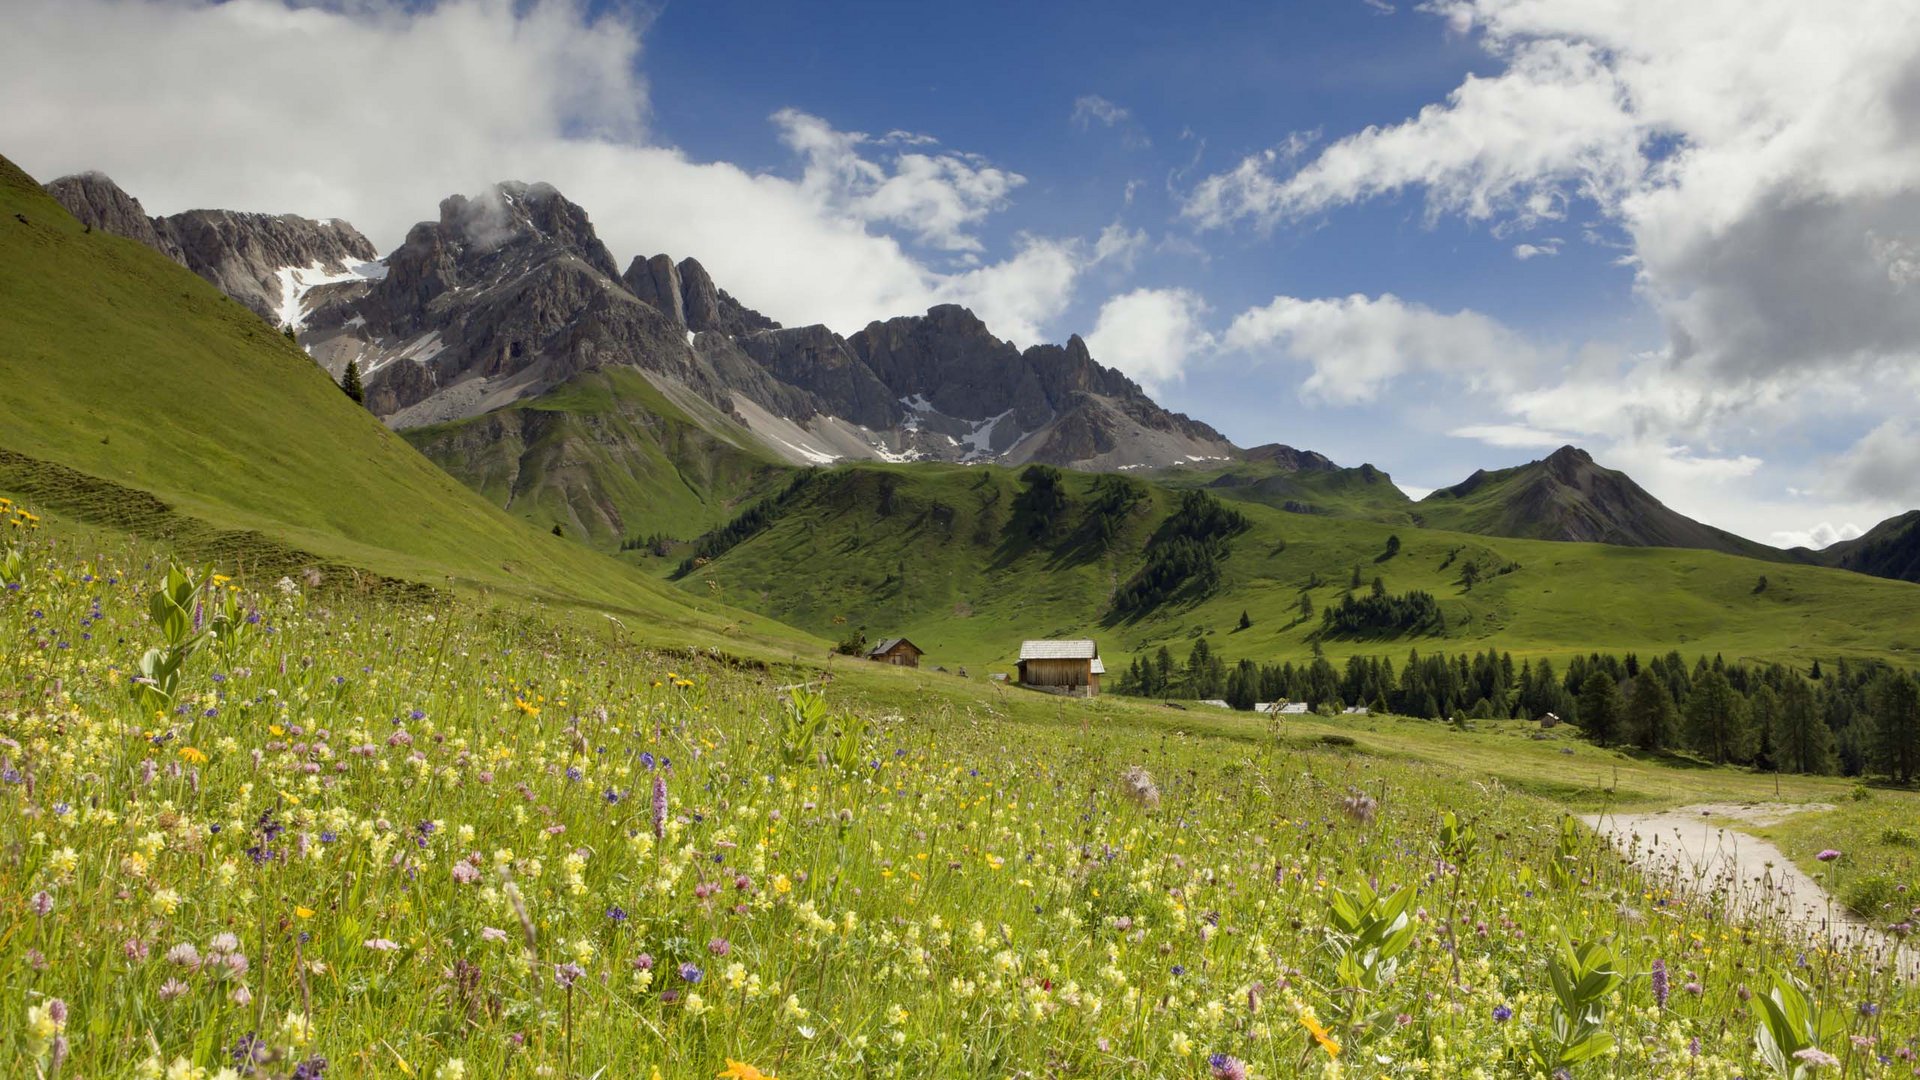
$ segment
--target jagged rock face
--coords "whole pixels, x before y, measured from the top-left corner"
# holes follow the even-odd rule
[[[140,203],[103,174],[95,172],[61,178],[46,186],[49,193],[85,224],[141,242],[181,263],[274,324],[299,321],[294,303],[303,283],[352,276],[356,268],[377,258],[371,243],[349,224],[339,221],[318,221],[294,216],[197,209],[164,217],[147,217]]]
[[[871,324],[848,340],[852,349],[899,398],[922,398],[940,413],[953,417],[982,418],[1012,411],[1014,422],[1029,432],[1047,423],[1056,412],[1038,376],[1013,345],[996,338],[973,313],[954,304],[932,307],[925,316],[901,317]]]
[[[187,266],[271,322],[298,322],[298,312],[289,308],[289,298],[298,285],[284,276],[308,269],[327,276],[344,274],[357,264],[373,261],[378,256],[371,243],[349,224],[339,221],[317,221],[295,216],[196,210],[164,218],[166,234],[179,246]]]
[[[636,256],[623,277],[624,282],[638,298],[654,307],[676,324],[683,327],[687,325],[686,310],[679,271],[668,255],[658,254],[645,261]]]
[[[1081,338],[1021,350],[997,337],[971,312],[954,304],[872,324],[848,339],[821,325],[787,328],[732,298],[695,258],[634,258],[623,276],[583,209],[546,184],[501,183],[476,196],[443,199],[436,219],[415,225],[402,245],[377,264],[366,240],[343,223],[206,210],[154,220],[105,177],[83,176],[56,182],[78,214],[167,251],[264,315],[296,324],[311,355],[337,377],[357,363],[371,409],[398,428],[472,417],[535,396],[592,369],[621,364],[656,376],[656,386],[731,428],[724,439],[751,436],[790,461],[816,463],[844,459],[1030,461],[1108,469],[1218,459],[1236,452],[1214,429],[1159,408],[1127,377],[1095,362]]]
[[[714,331],[736,337],[753,332],[780,328],[780,324],[745,306],[717,287],[708,272],[696,259],[689,257],[682,260],[674,270],[679,279],[686,327],[697,332]]]
[[[137,241],[162,253],[184,265],[186,260],[177,245],[159,231],[138,200],[127,193],[102,172],[88,172],[60,178],[46,185],[45,189],[76,218],[90,227]]]
[[[630,364],[660,371],[705,388],[709,382],[698,369],[684,330],[669,315],[637,298],[622,281],[610,253],[596,235],[586,212],[546,184],[505,183],[471,199],[460,195],[442,201],[438,221],[415,225],[404,244],[386,259],[386,276],[363,289],[328,292],[310,322],[309,349],[331,369],[360,361],[370,408],[400,427],[466,417],[535,394],[587,369],[610,364]]]

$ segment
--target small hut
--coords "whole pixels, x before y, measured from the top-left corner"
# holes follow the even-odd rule
[[[871,648],[866,655],[869,660],[905,667],[918,667],[923,651],[902,636],[884,639]]]
[[[1562,721],[1555,713],[1550,711],[1542,714],[1538,719],[1539,726],[1544,729],[1556,727]]]
[[[1029,640],[1022,643],[1017,664],[1019,685],[1055,693],[1089,697],[1098,695],[1100,679],[1106,670],[1099,657],[1096,641],[1087,639],[1072,640]]]

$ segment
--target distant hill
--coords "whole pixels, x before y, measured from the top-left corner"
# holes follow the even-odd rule
[[[927,651],[926,666],[1008,664],[1023,637],[1096,637],[1111,671],[1164,645],[1180,659],[1202,637],[1229,659],[1301,658],[1317,646],[1334,656],[1495,647],[1525,654],[1681,651],[1807,663],[1816,656],[1907,657],[1920,646],[1920,628],[1912,618],[1920,587],[1817,567],[1765,562],[1711,551],[1498,538],[1317,514],[1288,513],[1249,501],[1219,500],[1246,518],[1248,528],[1225,537],[1210,571],[1181,558],[1162,562],[1178,576],[1165,601],[1122,614],[1114,601],[1148,569],[1187,494],[1158,481],[1062,472],[1055,493],[1038,499],[1021,469],[924,465],[844,466],[805,473],[696,546],[676,581],[695,595],[712,595],[823,637],[841,638],[863,627],[869,638],[905,635]],[[1370,596],[1375,577],[1387,595],[1431,594],[1442,619],[1418,628],[1332,634],[1323,622],[1327,609]]]
[[[163,254],[99,229],[88,230],[13,164],[0,157],[0,456],[0,487],[57,513],[219,553],[226,570],[259,569],[308,562],[440,587],[449,584],[623,614],[657,639],[712,642],[744,618],[705,598],[674,591],[610,558],[517,521],[432,464],[345,395],[312,361],[260,318]],[[805,638],[759,620],[747,620],[742,643],[759,635],[784,646]]]
[[[1920,583],[1920,509],[1887,519],[1857,538],[1837,542],[1822,550],[1796,549],[1795,553],[1807,561],[1882,577]]]
[[[1600,543],[1631,547],[1672,547],[1716,551],[1772,561],[1796,561],[1791,554],[1702,523],[1671,510],[1624,473],[1599,466],[1586,451],[1566,445],[1544,459],[1498,471],[1478,470],[1460,484],[1434,491],[1412,507],[1413,518],[1422,526],[1495,536]]]

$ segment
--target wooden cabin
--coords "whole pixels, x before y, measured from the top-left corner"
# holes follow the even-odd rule
[[[866,655],[869,660],[905,667],[918,667],[923,651],[902,636],[884,639],[871,648]]]
[[[1055,693],[1092,697],[1099,693],[1100,680],[1105,671],[1094,640],[1029,640],[1022,643],[1017,664],[1019,685]]]

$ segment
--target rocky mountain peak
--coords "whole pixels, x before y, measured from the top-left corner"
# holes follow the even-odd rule
[[[622,279],[627,286],[638,298],[654,307],[677,325],[687,327],[687,320],[682,281],[678,268],[667,254],[657,254],[648,259],[635,256]]]
[[[617,264],[595,232],[585,209],[567,199],[549,184],[507,181],[496,184],[473,197],[454,195],[440,202],[440,229],[444,237],[457,243],[466,262],[482,259],[506,248],[533,244],[557,247],[584,259],[592,268],[610,278],[619,278]]]
[[[148,217],[140,203],[102,173],[94,172],[60,178],[45,189],[80,220],[89,225],[142,243],[181,263],[272,323],[298,322],[298,299],[307,282],[301,280],[351,276],[355,267],[378,258],[372,244],[348,223],[337,220],[320,221],[289,214],[279,215],[218,210],[192,210],[164,217]]]
[[[139,201],[125,191],[103,172],[89,171],[57,179],[45,186],[47,192],[85,225],[142,243],[184,264],[186,260],[176,244],[161,234]]]

